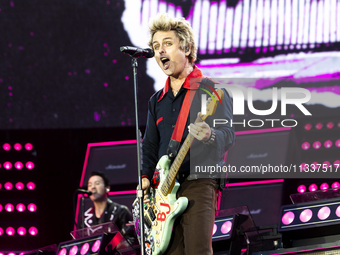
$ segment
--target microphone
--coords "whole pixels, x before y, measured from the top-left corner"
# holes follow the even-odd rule
[[[83,194],[87,194],[89,196],[93,195],[92,194],[92,192],[84,189],[77,189],[77,192]]]
[[[141,57],[152,58],[154,55],[154,51],[150,48],[146,48],[144,49],[136,47],[130,46],[121,46],[120,49],[120,51],[127,54],[132,56],[133,57]]]

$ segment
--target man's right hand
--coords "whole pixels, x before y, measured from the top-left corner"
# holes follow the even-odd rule
[[[148,178],[142,178],[142,189],[144,193],[144,203],[149,203],[150,201],[148,194],[149,194],[150,182]]]
[[[150,183],[149,179],[144,177],[143,179],[142,177],[142,190],[144,190],[144,194],[146,194],[145,191],[146,190],[150,187]]]

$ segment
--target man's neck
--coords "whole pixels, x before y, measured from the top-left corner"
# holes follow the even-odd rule
[[[187,64],[185,69],[184,70],[178,77],[170,76],[170,84],[172,89],[176,91],[178,91],[181,87],[187,77],[193,70],[193,66],[191,64]]]
[[[95,214],[97,218],[100,218],[104,212],[107,204],[107,200],[102,200],[104,201],[96,201],[94,202]]]

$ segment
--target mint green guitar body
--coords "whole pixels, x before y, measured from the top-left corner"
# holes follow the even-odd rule
[[[188,206],[188,199],[185,197],[176,198],[176,194],[180,185],[177,181],[171,191],[167,194],[163,195],[162,188],[166,183],[169,172],[170,161],[167,155],[164,155],[159,161],[156,168],[159,170],[160,178],[160,182],[157,189],[153,190],[151,198],[151,201],[145,211],[144,215],[151,223],[151,228],[148,235],[146,237],[147,249],[150,250],[152,255],[164,254],[168,247],[171,238],[174,222],[178,216],[180,216]]]

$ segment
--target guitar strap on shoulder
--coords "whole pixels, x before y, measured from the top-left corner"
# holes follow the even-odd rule
[[[189,113],[192,101],[196,92],[196,90],[191,91],[188,89],[185,96],[176,124],[170,141],[168,147],[167,153],[172,160],[177,154],[183,136],[185,125],[186,127],[187,120]]]

